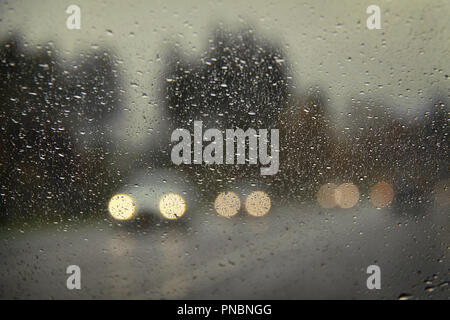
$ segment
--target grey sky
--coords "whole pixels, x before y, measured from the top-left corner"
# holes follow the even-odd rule
[[[31,46],[53,41],[61,56],[75,60],[80,52],[93,46],[112,48],[121,60],[119,66],[124,76],[123,90],[127,93],[127,108],[131,111],[118,132],[119,136],[133,135],[147,140],[150,127],[156,129],[162,124],[160,120],[163,116],[155,98],[154,85],[165,76],[161,73],[163,62],[157,57],[163,57],[165,45],[176,42],[188,56],[200,55],[213,28],[222,20],[229,29],[252,26],[261,34],[282,45],[293,68],[292,72],[299,90],[306,90],[309,86],[319,85],[326,91],[331,107],[338,114],[344,112],[353,99],[375,100],[382,101],[398,114],[414,113],[429,102],[430,98],[437,93],[449,96],[450,50],[450,2],[446,0],[432,1],[405,0],[387,1],[246,1],[143,1],[89,1],[85,0],[69,1],[44,0],[38,1],[19,0],[0,4],[0,37],[5,37],[8,32],[19,32]],[[68,16],[64,11],[71,3],[81,6],[81,30],[67,30],[65,23]],[[366,25],[366,7],[372,4],[380,5],[381,11],[381,30],[367,30]]]

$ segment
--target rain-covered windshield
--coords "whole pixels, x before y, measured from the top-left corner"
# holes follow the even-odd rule
[[[449,299],[449,156],[448,151],[450,74],[450,5],[448,1],[381,1],[372,5],[359,1],[136,1],[45,1],[6,1],[0,3],[0,299],[22,298],[255,299],[343,298],[348,299]]]

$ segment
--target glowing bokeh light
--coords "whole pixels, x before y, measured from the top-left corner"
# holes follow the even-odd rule
[[[231,217],[237,214],[241,206],[241,202],[239,196],[235,193],[230,191],[220,192],[216,198],[214,204],[214,208],[217,213],[222,216],[227,217]]]
[[[371,188],[370,195],[370,199],[374,206],[378,208],[382,208],[387,206],[391,203],[394,198],[394,191],[392,185],[386,182],[382,181],[376,184]]]
[[[340,185],[335,189],[335,199],[338,206],[342,208],[351,208],[357,204],[359,200],[359,191],[357,186],[352,183],[344,183]]]
[[[260,217],[266,215],[270,211],[271,207],[271,199],[269,195],[263,191],[254,191],[248,195],[245,201],[245,208],[247,213],[253,216]]]
[[[159,209],[162,215],[167,219],[174,220],[179,218],[183,216],[186,210],[186,203],[182,196],[178,194],[173,193],[169,193],[162,196],[159,202]]]
[[[136,212],[136,206],[132,197],[128,195],[124,194],[115,194],[111,199],[108,205],[108,209],[110,214],[114,219],[123,221],[133,218]]]

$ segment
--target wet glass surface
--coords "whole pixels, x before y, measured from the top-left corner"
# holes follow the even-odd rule
[[[0,3],[0,298],[76,299],[80,298],[199,299],[449,299],[449,159],[448,155],[450,6],[447,1],[413,1],[379,2],[381,27],[372,29],[366,3],[349,1],[334,4],[327,2],[270,1],[224,2],[134,1],[80,2],[68,11],[68,4],[50,0],[39,2],[16,1]],[[67,267],[75,265],[81,270],[81,289],[69,289]],[[375,265],[381,270],[381,288],[369,289],[367,267]]]

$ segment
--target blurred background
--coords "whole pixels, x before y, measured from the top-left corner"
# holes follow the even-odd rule
[[[433,298],[448,299],[449,201],[449,159],[448,155],[450,6],[447,1],[381,1],[381,30],[369,30],[366,26],[368,2],[228,1],[137,1],[70,2],[66,1],[4,2],[0,3],[0,175],[0,298],[288,298],[383,298],[388,299]],[[195,120],[202,120],[205,128],[278,128],[280,132],[280,171],[274,176],[260,176],[259,165],[174,165],[170,159],[172,130],[185,127],[192,132]],[[74,263],[83,270],[82,290],[67,290],[65,268]],[[382,269],[382,290],[367,290],[365,269],[375,263]],[[81,29],[67,29],[67,6],[74,4],[81,8]]]

